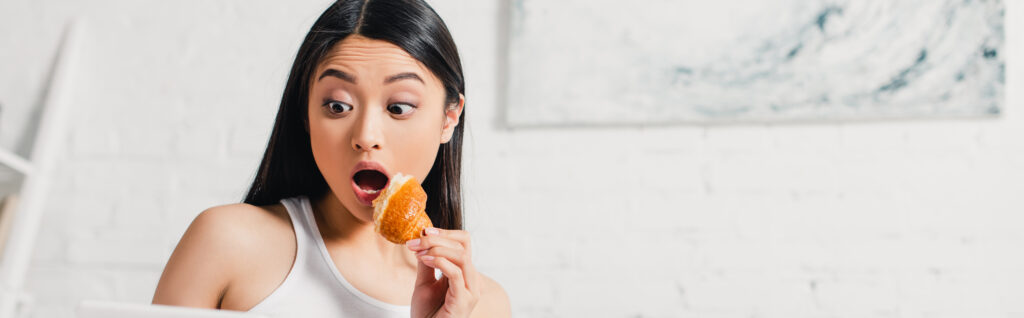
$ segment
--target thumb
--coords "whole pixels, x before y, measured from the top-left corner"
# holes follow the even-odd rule
[[[436,280],[434,273],[434,268],[431,267],[424,264],[422,260],[417,260],[417,270],[416,287],[433,284]]]

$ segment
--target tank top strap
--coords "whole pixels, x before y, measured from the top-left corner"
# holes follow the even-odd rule
[[[280,285],[269,295],[262,300],[249,310],[251,312],[262,312],[266,311],[268,307],[273,308],[279,306],[279,302],[286,301],[281,299],[291,292],[292,285],[301,284],[302,278],[305,274],[309,252],[312,240],[309,236],[309,232],[303,218],[302,203],[302,197],[294,197],[290,198],[284,198],[279,201],[284,207],[288,215],[294,232],[296,243],[295,257],[287,275]]]
[[[295,233],[297,253],[296,258],[296,262],[308,255],[303,255],[315,242],[313,239],[311,229],[309,229],[309,223],[306,219],[307,213],[308,199],[304,196],[296,196],[298,197],[285,198],[280,201],[287,211],[290,218],[293,229]]]

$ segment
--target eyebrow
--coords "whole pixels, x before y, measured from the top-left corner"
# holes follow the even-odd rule
[[[404,72],[389,77],[383,82],[386,84],[401,80],[409,79],[413,79],[425,84],[425,83],[421,77],[414,73],[408,72]]]
[[[354,76],[336,69],[327,69],[319,76],[318,81],[328,76],[335,77],[348,82],[355,84],[356,80]]]
[[[355,84],[356,82],[356,78],[350,74],[334,69],[327,69],[318,77],[318,81],[328,76],[337,78]],[[416,80],[424,84],[426,83],[420,76],[415,73],[409,72],[405,72],[390,76],[383,81],[387,84],[401,80],[411,79]]]

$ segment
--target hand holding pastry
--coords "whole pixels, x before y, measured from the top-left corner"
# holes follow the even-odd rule
[[[476,270],[472,262],[469,232],[458,230],[444,230],[430,227],[426,229],[424,236],[408,241],[405,245],[411,250],[417,252],[418,264],[418,273],[412,301],[412,317],[469,317],[481,297],[483,278]],[[435,278],[434,269],[440,270],[443,276],[439,279]]]

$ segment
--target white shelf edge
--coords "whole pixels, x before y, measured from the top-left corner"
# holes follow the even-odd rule
[[[22,317],[32,305],[32,295],[25,290],[24,284],[30,265],[35,241],[41,222],[41,216],[50,186],[56,158],[61,148],[58,142],[62,142],[66,132],[66,111],[69,101],[69,87],[73,85],[72,81],[81,26],[77,19],[73,19],[66,26],[52,71],[48,89],[43,101],[39,125],[31,154],[28,161],[8,151],[3,154],[9,155],[3,163],[14,163],[13,169],[30,168],[30,173],[26,173],[20,189],[19,201],[0,260],[0,318],[15,318]],[[19,166],[19,159],[25,163]]]
[[[14,153],[4,148],[0,148],[0,163],[7,166],[24,175],[28,175],[32,169],[32,165],[29,161]]]

